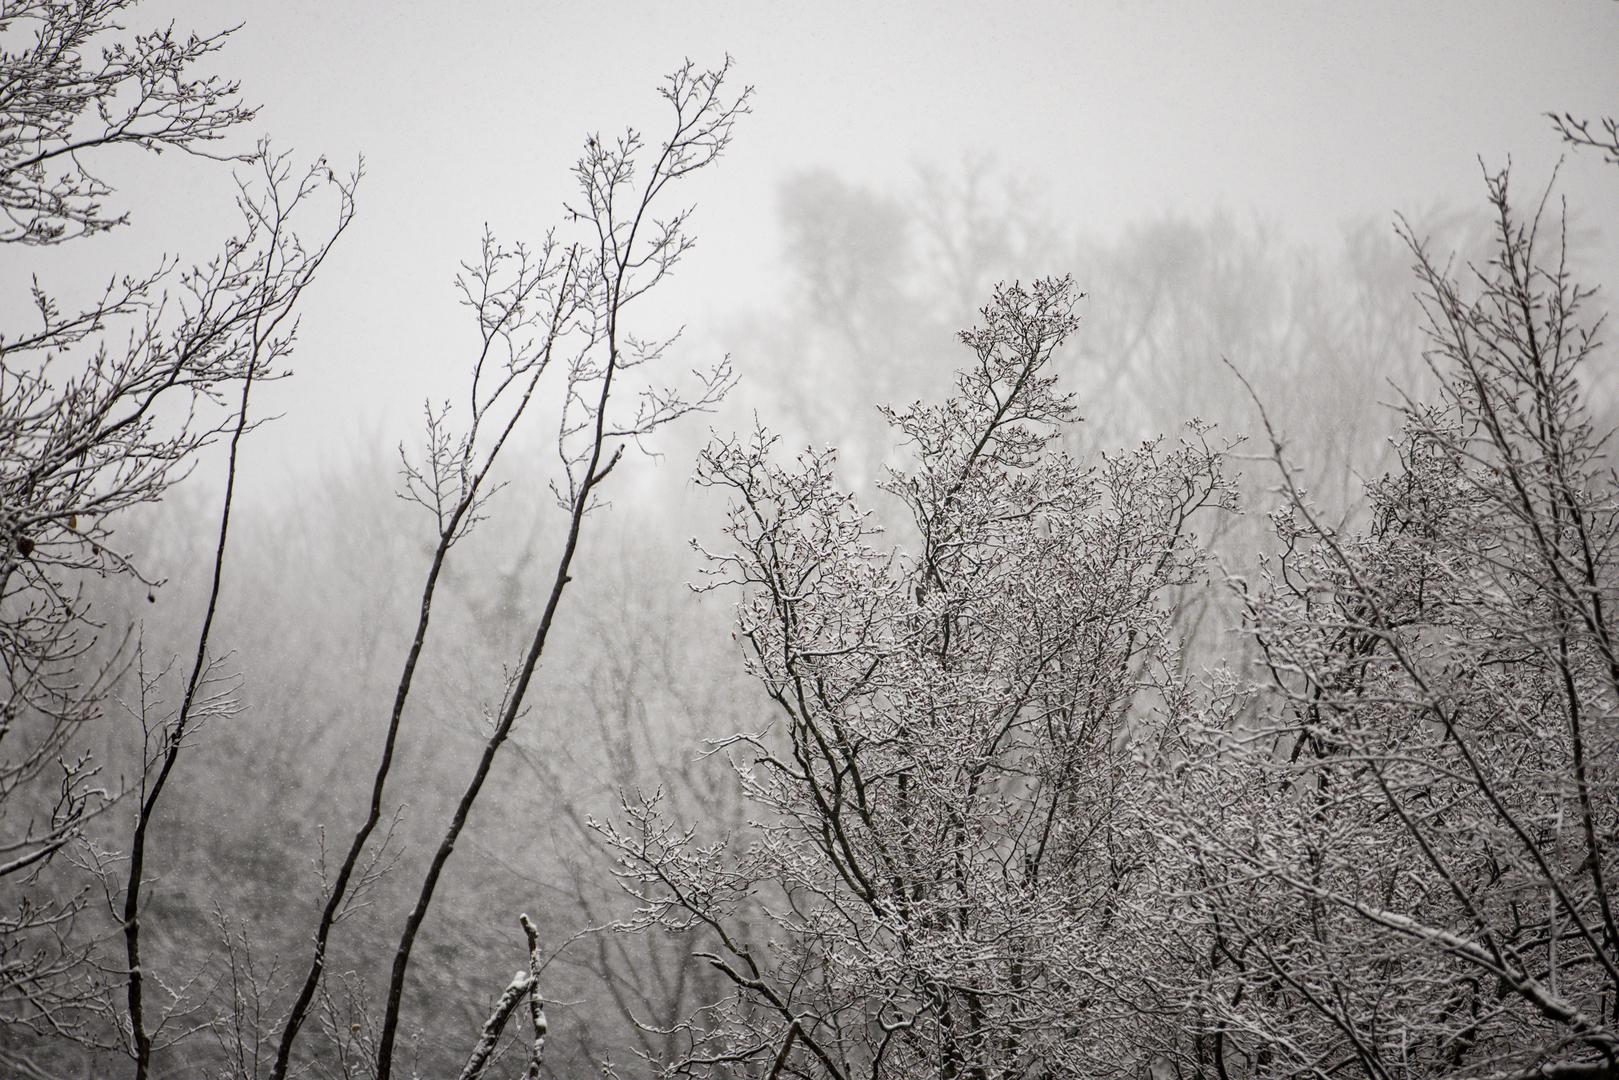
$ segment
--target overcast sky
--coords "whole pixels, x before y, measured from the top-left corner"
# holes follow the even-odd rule
[[[757,304],[781,287],[777,184],[798,170],[827,167],[856,182],[899,192],[920,166],[985,156],[1041,193],[1059,229],[1103,234],[1171,212],[1198,218],[1215,209],[1265,216],[1290,240],[1324,242],[1349,218],[1479,203],[1478,154],[1494,165],[1511,156],[1525,184],[1542,184],[1562,150],[1541,114],[1556,108],[1589,115],[1619,111],[1619,2],[1562,3],[795,3],[427,3],[326,0],[219,0],[141,5],[128,21],[206,30],[244,23],[219,62],[263,108],[257,126],[299,154],[367,159],[357,221],[306,306],[297,382],[276,389],[275,407],[292,415],[278,439],[333,453],[368,431],[393,441],[437,376],[459,372],[462,336],[449,281],[487,221],[501,237],[535,239],[556,215],[582,135],[635,123],[662,130],[655,84],[685,56],[710,65],[729,52],[758,97],[729,157],[697,185],[699,249],[682,288],[683,317],[696,329],[743,299]],[[122,235],[43,254],[13,248],[3,281],[35,268],[49,275],[108,269],[137,252],[199,250],[228,219],[228,188],[217,174],[171,157],[154,164],[122,159],[109,178],[127,192],[137,223]],[[1619,176],[1586,154],[1567,162],[1562,190],[1585,222],[1609,229],[1619,208]],[[1601,265],[1619,266],[1610,235]]]

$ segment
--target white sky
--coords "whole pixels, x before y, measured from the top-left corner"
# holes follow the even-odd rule
[[[1478,155],[1497,165],[1511,155],[1524,187],[1541,185],[1562,150],[1541,114],[1554,108],[1587,115],[1619,112],[1619,2],[1560,3],[847,3],[424,3],[324,0],[218,0],[141,5],[129,17],[133,28],[167,21],[202,31],[244,22],[220,64],[263,109],[258,125],[285,148],[368,162],[358,220],[307,302],[295,381],[276,387],[273,408],[290,414],[272,443],[286,460],[328,460],[371,433],[388,442],[410,436],[420,399],[455,384],[465,340],[448,283],[487,221],[505,239],[537,238],[570,191],[568,171],[584,134],[638,121],[654,135],[663,120],[654,85],[685,56],[708,64],[731,52],[739,80],[757,85],[755,114],[739,126],[734,152],[697,185],[699,250],[686,272],[679,315],[699,331],[706,317],[772,296],[781,283],[776,185],[795,170],[826,166],[854,181],[899,192],[920,165],[986,155],[1042,192],[1060,230],[1100,233],[1171,212],[1198,218],[1217,208],[1265,216],[1288,240],[1329,241],[1348,218],[1480,203]],[[6,305],[21,274],[38,269],[49,284],[91,270],[98,276],[139,252],[198,252],[231,220],[224,177],[171,156],[151,164],[128,157],[108,171],[137,214],[123,234],[50,252],[0,252]],[[1586,154],[1569,159],[1561,189],[1583,221],[1614,232],[1619,172]],[[1619,267],[1609,235],[1601,265]]]

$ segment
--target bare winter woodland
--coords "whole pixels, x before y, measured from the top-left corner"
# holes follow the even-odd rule
[[[427,406],[420,440],[322,479],[299,518],[251,502],[257,393],[290,372],[301,302],[366,201],[361,167],[242,143],[255,118],[231,81],[197,73],[229,60],[229,33],[149,32],[131,0],[21,0],[0,5],[0,242],[8,261],[117,229],[142,209],[119,200],[113,151],[164,151],[164,169],[233,171],[241,223],[212,249],[4,299],[0,354],[0,1077],[284,1077],[1191,1078],[1619,1077],[1619,500],[1613,355],[1555,183],[1485,164],[1476,213],[1373,224],[1309,259],[1231,220],[1157,225],[1108,244],[1055,234],[989,169],[929,172],[901,199],[804,173],[783,193],[797,302],[735,320],[736,368],[641,316],[694,245],[693,194],[747,131],[751,97],[726,62],[682,64],[660,84],[662,128],[586,139],[553,230],[521,241],[486,233],[456,277],[466,330],[455,395]],[[1545,136],[1619,184],[1615,120],[1552,115]],[[647,450],[696,465],[664,491],[625,487]],[[910,366],[970,306],[945,380]],[[767,365],[753,420],[715,413],[740,378]],[[995,278],[1019,263],[1072,276]]]

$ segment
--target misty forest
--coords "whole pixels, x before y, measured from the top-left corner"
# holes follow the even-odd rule
[[[1619,385],[1599,287],[1619,183],[1619,102],[1521,100],[1540,147],[1531,165],[1490,144],[1443,159],[1472,198],[1383,206],[1307,243],[1240,211],[1155,213],[1107,230],[1042,198],[1039,179],[949,146],[893,183],[849,179],[834,162],[745,165],[749,134],[769,129],[773,72],[708,25],[713,51],[597,72],[625,94],[565,83],[512,143],[548,139],[520,212],[458,234],[459,265],[367,246],[414,227],[367,203],[399,167],[359,146],[283,146],[271,124],[276,90],[241,76],[260,23],[124,0],[0,0],[0,1078],[697,1078],[855,1080],[1619,1078]],[[744,258],[705,261],[707,229],[769,233],[775,277],[761,286]],[[458,189],[414,212],[481,215],[481,163],[464,160]],[[430,288],[419,303],[366,286],[393,267]],[[386,325],[395,336],[371,350],[337,328]],[[734,162],[764,202],[718,187]]]

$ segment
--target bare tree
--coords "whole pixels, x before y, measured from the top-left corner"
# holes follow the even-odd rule
[[[1568,113],[1558,114],[1548,114],[1563,140],[1573,146],[1594,149],[1602,154],[1606,162],[1619,165],[1619,119],[1605,117],[1594,120],[1577,118]]]
[[[1249,621],[1270,674],[1260,730],[1212,728],[1177,774],[1182,798],[1171,802],[1189,862],[1181,904],[1204,919],[1213,967],[1194,1000],[1200,1039],[1185,1065],[1226,1075],[1589,1077],[1619,1074],[1619,934],[1613,887],[1619,868],[1619,646],[1612,615],[1619,598],[1619,495],[1605,434],[1591,427],[1583,394],[1584,369],[1598,346],[1590,292],[1569,277],[1564,233],[1545,198],[1526,221],[1513,208],[1504,171],[1485,176],[1497,231],[1491,260],[1459,274],[1405,229],[1423,293],[1436,398],[1404,403],[1398,467],[1367,487],[1372,523],[1361,533],[1333,528],[1301,489],[1273,432],[1284,505],[1275,518],[1286,550],[1245,593]]]
[[[619,820],[601,825],[642,905],[641,925],[696,931],[731,991],[679,1026],[686,1049],[662,1065],[667,1074],[990,1077],[1139,1071],[1144,1062],[1127,1002],[1146,989],[1134,975],[1132,903],[1155,856],[1139,817],[1145,803],[1138,749],[1164,737],[1157,701],[1176,694],[1164,594],[1199,571],[1190,518],[1228,499],[1221,454],[1195,426],[1177,446],[1154,442],[1086,466],[1053,449],[1062,428],[1078,419],[1072,398],[1057,391],[1051,356],[1077,325],[1068,280],[999,288],[979,327],[960,336],[974,357],[948,401],[886,412],[915,461],[886,478],[918,546],[881,550],[875,518],[835,485],[831,452],[805,452],[792,467],[773,463],[771,436],[716,443],[702,456],[699,479],[733,495],[727,550],[708,555],[713,582],[744,589],[737,620],[751,670],[779,709],[782,730],[739,734],[726,745],[757,821],[736,843],[703,844],[661,812],[658,799],[627,801]]]
[[[649,376],[675,339],[639,338],[623,321],[626,311],[672,272],[694,243],[686,228],[690,209],[661,210],[670,190],[717,159],[728,144],[736,118],[747,110],[749,91],[727,98],[723,88],[730,64],[705,72],[688,63],[671,76],[660,91],[673,112],[672,130],[663,142],[649,147],[634,130],[609,143],[592,136],[575,170],[583,202],[568,211],[569,224],[583,229],[586,239],[568,244],[553,234],[534,253],[521,246],[508,250],[486,235],[480,261],[467,265],[459,287],[477,319],[481,345],[472,365],[466,425],[458,431],[450,422],[450,406],[429,407],[425,458],[404,460],[405,496],[432,514],[438,535],[423,588],[415,632],[397,685],[367,810],[329,887],[316,925],[312,960],[279,1036],[272,1076],[279,1080],[292,1068],[294,1047],[323,982],[328,939],[353,902],[353,886],[382,815],[384,796],[414,679],[425,648],[433,604],[451,549],[478,523],[499,484],[493,477],[503,451],[542,391],[542,377],[556,371],[559,396],[555,448],[561,471],[551,488],[567,519],[546,600],[499,701],[489,713],[485,744],[438,843],[397,940],[375,1049],[374,1072],[378,1080],[390,1077],[412,953],[443,873],[502,747],[528,706],[528,693],[575,567],[586,516],[599,505],[600,488],[629,448],[684,415],[709,409],[734,381],[727,361],[697,375],[691,388],[667,387]]]
[[[17,35],[22,48],[3,53],[5,95],[0,103],[0,209],[4,215],[0,243],[55,244],[102,232],[127,222],[128,212],[116,213],[102,203],[115,192],[98,174],[105,151],[123,144],[158,153],[168,149],[203,154],[255,114],[237,100],[238,84],[194,72],[200,61],[221,49],[231,30],[205,37],[177,35],[173,28],[125,37],[118,36],[120,15],[134,7],[138,0],[13,0],[0,9],[0,31]]]
[[[541,988],[541,977],[544,963],[541,955],[538,930],[527,914],[519,918],[529,944],[529,961],[526,969],[520,970],[500,996],[480,1032],[478,1040],[460,1075],[460,1080],[479,1080],[485,1073],[498,1046],[504,1029],[512,1014],[526,1001],[529,1007],[532,1034],[524,1080],[538,1080],[544,1059],[548,1028]]]
[[[83,1019],[109,981],[127,988],[127,1023],[138,1076],[145,1074],[152,1044],[143,1014],[139,935],[146,830],[189,728],[218,703],[202,692],[215,661],[207,643],[214,605],[209,605],[180,707],[168,720],[140,711],[155,742],[143,766],[133,850],[125,865],[88,846],[87,825],[120,794],[100,781],[85,725],[100,718],[127,651],[97,646],[105,630],[126,641],[129,630],[101,622],[82,589],[88,575],[129,577],[156,587],[112,540],[119,511],[161,499],[214,441],[230,439],[226,507],[220,525],[214,584],[222,567],[238,443],[252,425],[246,408],[253,383],[275,378],[294,342],[297,303],[352,214],[355,177],[340,179],[322,162],[303,173],[264,144],[236,156],[242,229],[206,261],[188,267],[171,258],[145,274],[108,274],[107,283],[87,306],[68,310],[36,278],[32,290],[33,322],[0,328],[0,663],[4,670],[0,755],[0,873],[10,897],[0,924],[0,1021],[44,1033],[105,1043]],[[20,248],[63,243],[116,227],[129,218],[103,205],[113,192],[99,170],[107,149],[120,145],[201,154],[254,115],[236,101],[236,84],[191,73],[228,35],[178,37],[172,29],[126,38],[115,20],[129,3],[87,0],[73,3],[15,3],[0,10],[0,27],[18,48],[0,54],[0,208],[0,242]],[[65,851],[120,897],[127,965],[108,965],[83,917],[91,892],[46,877]],[[336,197],[335,222],[319,241],[309,245],[293,230],[327,190]],[[142,672],[142,691],[157,691]]]

